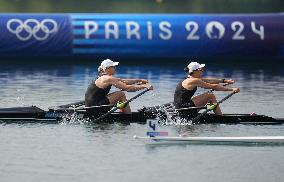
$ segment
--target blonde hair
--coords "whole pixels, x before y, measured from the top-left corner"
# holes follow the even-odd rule
[[[98,69],[98,77],[100,77],[104,75],[105,73],[105,72],[101,66],[99,66]]]

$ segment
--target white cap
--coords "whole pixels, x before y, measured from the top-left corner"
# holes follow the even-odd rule
[[[194,71],[205,67],[205,64],[200,64],[197,62],[192,62],[188,64],[187,69],[188,67],[188,72],[191,73]]]
[[[103,61],[102,62],[100,66],[103,70],[104,72],[106,69],[106,68],[114,66],[116,66],[120,63],[118,62],[113,62],[112,60],[108,59],[107,59]]]

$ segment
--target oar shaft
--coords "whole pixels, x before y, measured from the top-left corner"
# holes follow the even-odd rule
[[[135,99],[139,97],[145,93],[149,91],[148,87],[147,89],[138,94],[130,99],[124,102],[123,104],[127,104],[134,100]]]
[[[197,121],[207,113],[212,110],[210,109],[206,109],[205,111],[196,117],[191,121],[193,123]],[[217,102],[216,106],[217,106],[229,98],[237,92],[233,92],[231,93],[219,101]]]
[[[94,120],[94,122],[96,122],[103,119],[109,115],[117,110],[119,108],[116,106],[114,107],[109,111],[103,115]],[[124,102],[121,104],[125,105],[129,103],[142,95],[150,90],[148,87],[147,89],[143,91],[135,96]]]
[[[80,102],[76,102],[68,104],[58,106],[54,106],[47,108],[50,110],[54,110],[54,111],[67,109],[68,110],[69,108],[74,109],[85,104],[85,101],[78,101]]]
[[[201,106],[203,107],[189,107],[185,108],[171,109],[166,109],[166,111],[171,111],[169,112],[174,111],[180,111],[189,110],[200,109],[204,109],[208,108],[205,106]]]
[[[110,105],[100,105],[96,106],[84,107],[68,108],[49,108],[50,110],[57,111],[72,111],[76,112],[74,111],[79,111],[80,109],[80,112],[87,112],[88,109],[97,109],[106,108],[110,108],[114,106],[113,104],[108,104]]]
[[[237,92],[233,92],[231,93],[219,101],[218,100],[217,105],[221,104],[223,102],[229,98]]]

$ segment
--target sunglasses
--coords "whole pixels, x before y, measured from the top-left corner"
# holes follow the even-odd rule
[[[202,71],[203,73],[204,69],[205,68],[200,68],[194,71]]]
[[[107,67],[110,68],[116,69],[116,66],[109,66],[111,67]]]

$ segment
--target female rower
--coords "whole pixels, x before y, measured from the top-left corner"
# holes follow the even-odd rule
[[[217,101],[215,95],[211,92],[206,93],[193,97],[193,96],[197,89],[197,87],[201,87],[207,89],[212,89],[218,91],[227,91],[240,92],[240,88],[230,88],[219,85],[221,83],[233,84],[235,81],[231,79],[206,78],[202,78],[202,77],[204,70],[205,64],[200,64],[196,62],[191,62],[185,69],[188,73],[188,77],[179,83],[176,88],[174,96],[174,104],[176,108],[177,109],[181,108],[196,107],[200,107],[204,106],[208,103],[217,103]],[[215,110],[214,108],[214,113],[218,115],[222,115],[221,109],[218,105]],[[193,114],[197,114],[196,110],[195,109],[195,113],[191,113]]]
[[[85,106],[88,107],[93,106],[108,105],[115,104],[118,102],[126,102],[126,97],[124,91],[133,92],[144,89],[144,88],[148,88],[151,90],[154,88],[148,84],[148,80],[142,79],[120,79],[115,77],[114,75],[116,72],[116,67],[120,62],[114,62],[109,59],[105,59],[101,64],[98,69],[99,74],[97,79],[92,81],[87,90],[85,94]],[[127,105],[123,110],[123,112],[128,114],[132,112],[129,105]],[[117,88],[123,91],[117,91],[112,93],[109,93],[111,86],[115,86]],[[140,83],[140,85],[132,85],[137,83]]]

